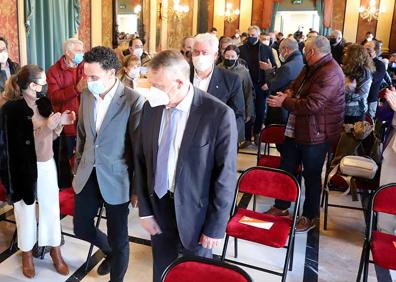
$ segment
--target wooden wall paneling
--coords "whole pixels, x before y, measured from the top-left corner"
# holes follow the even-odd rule
[[[391,52],[396,52],[396,2],[395,0],[392,24],[391,31],[390,35],[389,48]]]
[[[256,25],[260,27],[261,29],[262,25],[262,17],[263,13],[264,1],[262,0],[253,0],[252,9],[252,17],[251,21],[252,25]]]
[[[91,49],[91,0],[80,0],[80,24],[78,34],[79,39],[84,42],[84,47],[85,51],[87,51]]]
[[[236,29],[239,29],[240,17],[238,16],[235,20],[229,23],[225,21],[224,22],[224,35],[230,37],[234,35]],[[240,11],[240,0],[226,0],[226,4],[229,3],[233,4],[232,5],[232,10],[239,9]],[[225,8],[224,9],[225,11]]]
[[[365,36],[366,33],[370,31],[374,33],[375,34],[377,27],[377,21],[375,20],[370,21],[372,22],[368,22],[368,20],[363,20],[359,14],[358,28],[356,38],[356,43],[360,43],[364,40]],[[369,5],[370,0],[361,0],[361,6],[368,7]],[[376,1],[377,6],[376,7],[378,10],[380,0]]]
[[[346,8],[346,4],[347,0],[333,0],[333,10],[332,25],[332,29],[335,30],[339,30],[342,32],[344,28],[345,16]]]
[[[205,31],[209,31],[213,26],[214,20],[214,0],[207,0],[208,18],[207,16],[208,21],[207,30]],[[206,2],[204,1],[199,1],[202,2]]]

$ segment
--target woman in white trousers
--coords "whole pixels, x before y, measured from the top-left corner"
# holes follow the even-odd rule
[[[75,112],[54,113],[49,99],[45,96],[47,85],[45,72],[36,65],[25,65],[17,74],[12,76],[7,82],[5,91],[2,98],[6,101],[2,108],[2,123],[6,138],[6,150],[7,162],[1,162],[2,164],[7,163],[7,173],[2,175],[9,197],[14,204],[14,212],[16,221],[18,237],[18,245],[22,253],[22,272],[27,277],[32,279],[35,275],[35,270],[33,262],[32,249],[37,241],[39,246],[51,246],[50,254],[56,271],[63,275],[67,275],[69,270],[61,255],[60,249],[61,241],[61,232],[59,202],[59,190],[57,182],[57,173],[53,156],[53,140],[59,136],[64,125],[73,124],[75,120]],[[38,229],[36,214],[36,203],[38,203]]]

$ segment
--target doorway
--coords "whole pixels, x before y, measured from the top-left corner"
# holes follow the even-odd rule
[[[295,32],[299,30],[306,34],[312,29],[319,32],[320,18],[317,11],[278,11],[275,17],[275,31],[282,32],[286,36]]]

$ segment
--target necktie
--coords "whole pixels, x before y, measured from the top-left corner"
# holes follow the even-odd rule
[[[160,199],[166,194],[169,188],[168,170],[168,166],[169,156],[172,144],[175,138],[176,128],[176,118],[178,110],[176,109],[166,109],[166,116],[165,125],[159,146],[157,158],[157,162],[155,176],[155,181],[154,190],[157,195]]]

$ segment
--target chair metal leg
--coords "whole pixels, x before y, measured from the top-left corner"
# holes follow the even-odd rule
[[[16,246],[17,240],[17,229],[15,229],[12,239],[10,243],[9,249],[10,253]]]
[[[365,253],[364,269],[363,272],[363,282],[367,282],[368,280],[369,263],[370,251],[370,245],[368,242],[367,245]]]
[[[360,282],[361,280],[362,273],[364,266],[365,253],[366,247],[366,242],[364,242],[361,255],[359,267],[358,272],[357,278],[356,282]]]
[[[41,246],[40,259],[43,260],[45,255],[45,250],[46,246],[43,246],[42,248]]]
[[[221,259],[221,261],[224,261],[226,254],[228,244],[229,240],[229,235],[226,235],[223,249]]]
[[[88,272],[89,264],[93,249],[94,245],[92,244],[91,243],[89,250],[86,261],[85,269],[84,270],[86,274]],[[98,228],[100,224],[100,220],[101,222],[104,207],[104,203],[102,203],[99,210],[99,214],[96,222],[95,227]]]
[[[324,192],[325,193],[324,198],[324,230],[327,230],[328,212],[328,202],[329,194],[328,190],[325,189]]]
[[[256,211],[256,195],[253,195],[253,211]]]
[[[238,242],[237,240],[239,239],[235,238],[234,239],[234,257],[237,258],[238,256]]]
[[[295,241],[295,237],[293,237],[291,244],[291,248],[290,253],[291,251],[290,258],[289,267],[289,271],[292,271],[293,269],[293,265],[294,251]]]

